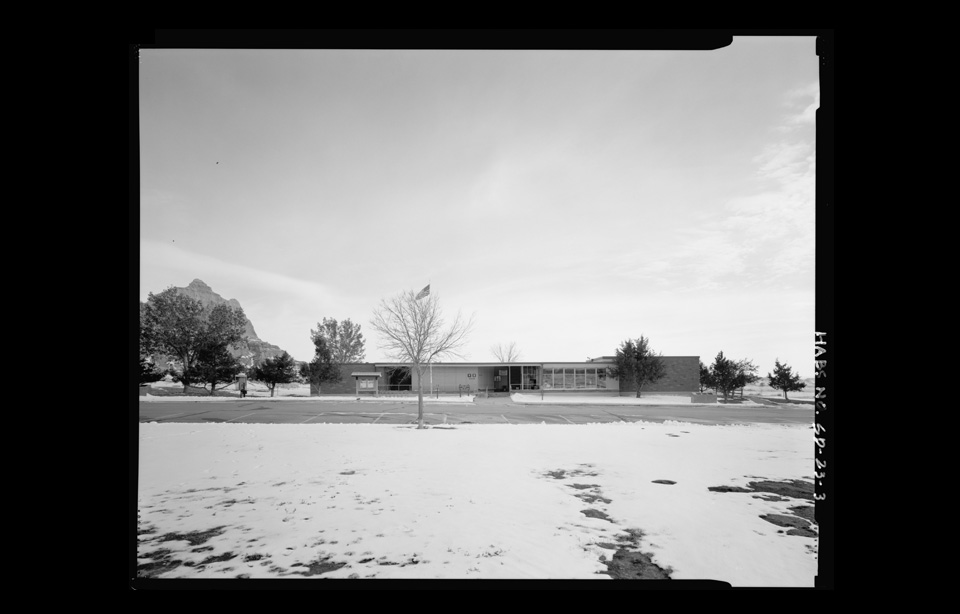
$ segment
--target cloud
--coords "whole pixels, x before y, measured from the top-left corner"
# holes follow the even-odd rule
[[[787,141],[781,141],[765,147],[762,153],[755,157],[754,161],[759,165],[757,172],[761,178],[777,180],[789,180],[804,175],[812,160],[813,148],[810,144],[804,141],[791,142]]]
[[[788,92],[784,98],[784,104],[789,108],[789,114],[783,119],[783,124],[780,128],[784,130],[790,130],[802,126],[811,126],[815,124],[816,112],[820,104],[820,90],[819,83],[815,82]]]
[[[169,285],[187,284],[197,277],[212,286],[214,291],[228,299],[233,297],[224,294],[230,288],[252,287],[257,289],[256,293],[295,295],[307,299],[330,298],[332,289],[322,284],[298,279],[289,276],[229,262],[210,256],[194,252],[163,242],[141,239],[140,244],[140,293],[143,300],[149,292],[159,292]]]

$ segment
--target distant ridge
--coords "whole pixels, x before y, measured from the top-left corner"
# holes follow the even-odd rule
[[[277,346],[264,341],[259,338],[250,319],[246,317],[245,328],[246,348],[236,349],[231,349],[231,353],[239,358],[242,363],[247,366],[252,366],[260,363],[267,359],[279,356],[285,351]],[[217,293],[207,284],[199,279],[194,279],[188,286],[173,288],[179,293],[199,301],[206,306],[225,304],[233,308],[243,308],[237,299],[226,299]]]

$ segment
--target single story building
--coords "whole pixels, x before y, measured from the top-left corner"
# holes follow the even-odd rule
[[[439,393],[515,392],[584,393],[617,395],[636,395],[636,386],[628,384],[623,385],[607,371],[614,363],[614,357],[606,356],[581,362],[540,362],[522,361],[507,363],[477,362],[436,362],[424,371],[424,394]],[[341,382],[332,384],[326,383],[318,389],[311,387],[311,395],[325,394],[336,395],[366,393],[375,394],[405,392],[417,392],[418,373],[406,363],[350,363],[341,366]],[[663,356],[666,372],[662,379],[643,388],[643,393],[688,394],[699,391],[699,356]]]

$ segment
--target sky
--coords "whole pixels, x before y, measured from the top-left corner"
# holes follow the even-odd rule
[[[361,324],[369,362],[389,360],[369,323],[379,301],[429,284],[450,320],[459,311],[475,323],[460,360],[494,361],[491,345],[516,342],[522,359],[537,362],[579,361],[613,353],[625,339],[645,336],[663,356],[698,356],[708,365],[720,350],[729,358],[752,360],[764,376],[779,358],[803,377],[814,376],[815,236],[815,111],[819,104],[818,57],[811,37],[735,37],[732,45],[712,51],[141,49],[139,61],[139,298],[200,279],[225,298],[239,301],[261,339],[285,349],[298,360],[312,359],[310,333],[324,317]]]
[[[796,535],[760,516],[798,517],[796,508],[814,505],[809,499],[786,497],[774,500],[764,493],[710,491],[713,486],[747,487],[756,480],[813,482],[811,427],[775,425],[716,426],[668,421],[572,425],[462,425],[416,430],[406,426],[343,424],[140,424],[138,429],[137,520],[136,564],[141,574],[163,579],[197,580],[242,578],[305,581],[311,579],[412,580],[608,580],[606,563],[634,530],[643,535],[630,549],[641,551],[675,580],[717,580],[738,587],[814,587],[818,571],[819,538]]]

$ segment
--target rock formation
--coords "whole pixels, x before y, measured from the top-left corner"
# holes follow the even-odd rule
[[[245,332],[247,348],[231,349],[232,354],[239,357],[244,365],[251,366],[273,357],[282,355],[284,350],[275,345],[265,342],[259,338],[249,318],[247,318]],[[234,308],[242,308],[239,302],[235,299],[226,299],[213,291],[206,283],[199,279],[194,279],[186,288],[175,287],[176,291],[193,299],[201,301],[205,306],[210,305],[226,304]]]

